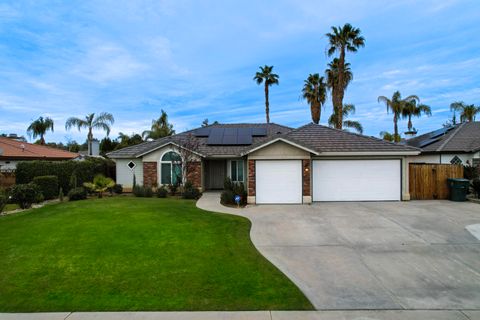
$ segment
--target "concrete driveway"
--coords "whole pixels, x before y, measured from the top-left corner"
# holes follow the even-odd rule
[[[254,206],[244,209],[226,208],[218,204],[219,195],[206,193],[197,205],[204,209],[242,215],[252,220],[251,239],[261,253],[297,284],[317,309],[480,309],[480,241],[466,230],[465,226],[480,223],[480,205],[471,203],[455,203],[448,201],[429,201],[350,203],[321,203],[310,205],[276,205]]]

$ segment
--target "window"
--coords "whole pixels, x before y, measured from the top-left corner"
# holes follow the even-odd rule
[[[171,151],[166,153],[162,156],[160,172],[161,178],[160,180],[162,185],[167,185],[172,184],[174,185],[182,183],[182,169],[181,158],[176,152]]]
[[[450,163],[456,165],[460,165],[462,164],[462,160],[457,156],[455,156],[451,159]]]
[[[133,171],[136,166],[135,162],[131,161],[127,164],[127,165],[129,169]]]
[[[232,160],[231,163],[231,180],[234,182],[243,182],[244,180],[244,164],[243,160]]]

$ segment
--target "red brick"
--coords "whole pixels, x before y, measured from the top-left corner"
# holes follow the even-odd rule
[[[310,196],[311,194],[311,169],[310,160],[302,160],[303,180],[303,185],[302,192],[303,196]]]
[[[255,160],[248,160],[248,196],[254,196],[256,195],[255,178]]]
[[[151,187],[155,187],[157,186],[158,178],[157,166],[157,162],[143,162],[143,180],[144,186]]]

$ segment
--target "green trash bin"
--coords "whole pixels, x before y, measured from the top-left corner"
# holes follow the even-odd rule
[[[450,200],[453,201],[466,201],[466,197],[469,191],[469,180],[465,179],[457,178],[448,178],[447,181],[449,187],[450,193]]]

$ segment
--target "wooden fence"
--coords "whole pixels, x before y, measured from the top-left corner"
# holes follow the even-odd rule
[[[463,178],[464,174],[462,165],[440,164],[409,164],[409,187],[410,195],[412,200],[449,199],[449,191],[447,183],[447,178]]]
[[[0,171],[0,188],[6,188],[11,186],[15,184],[15,172],[14,170],[11,170],[7,171]]]

